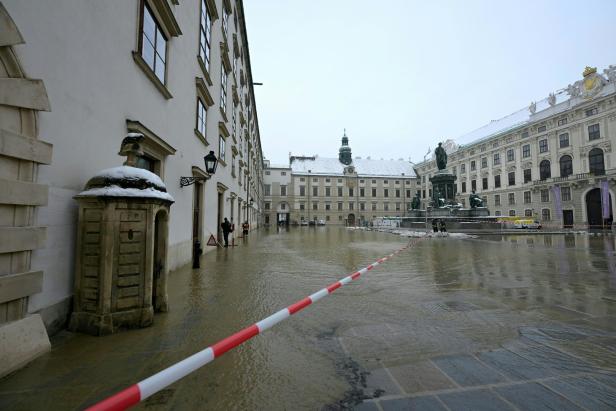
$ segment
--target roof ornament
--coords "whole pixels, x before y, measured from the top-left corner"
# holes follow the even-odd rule
[[[608,81],[613,83],[616,82],[616,67],[615,65],[611,65],[606,69],[603,70],[604,74],[608,79]]]
[[[548,97],[548,101],[549,105],[553,107],[556,103],[556,97],[554,93],[550,93]]]
[[[533,101],[529,106],[529,108],[528,108],[531,114],[535,114],[536,112],[536,102]]]

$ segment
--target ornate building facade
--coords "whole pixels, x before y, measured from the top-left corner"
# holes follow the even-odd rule
[[[457,176],[457,200],[465,206],[469,206],[469,196],[473,191],[480,195],[494,216],[524,216],[538,219],[548,226],[561,227],[586,226],[601,227],[610,226],[614,212],[614,188],[616,180],[616,165],[612,158],[612,148],[616,142],[616,66],[611,66],[601,74],[594,68],[587,67],[578,81],[540,101],[530,103],[529,107],[486,125],[453,141],[448,139],[444,145],[449,157],[447,168]],[[438,170],[433,159],[415,165],[421,186],[422,208],[426,207],[432,194],[429,179]]]
[[[338,158],[327,158],[316,156],[290,156],[289,165],[275,166],[266,161],[264,173],[264,222],[268,224],[287,223],[293,224],[322,223],[329,225],[363,225],[377,217],[403,216],[418,188],[412,166],[409,162],[402,160],[379,160],[357,157],[353,160],[348,138],[345,132],[339,152]]]
[[[2,180],[18,180],[2,193],[1,221],[14,221],[19,227],[21,241],[9,240],[7,229],[1,232],[0,251],[0,291],[10,281],[12,293],[0,292],[0,334],[4,323],[40,315],[50,334],[64,327],[69,314],[74,287],[77,211],[75,196],[83,190],[86,182],[101,170],[121,166],[125,159],[119,154],[124,137],[140,138],[142,152],[136,164],[161,178],[174,201],[170,209],[166,271],[191,262],[197,241],[204,247],[210,235],[217,236],[222,217],[238,223],[248,220],[252,229],[259,227],[262,198],[263,161],[243,4],[242,0],[130,0],[118,2],[47,2],[4,0],[0,2],[0,132],[2,156]],[[204,157],[212,150],[219,162],[214,175],[205,172]],[[5,347],[21,348],[4,338],[3,354],[13,352]],[[41,350],[37,345],[19,359],[27,359]],[[10,369],[1,360],[0,375]],[[104,257],[92,255],[93,261]]]

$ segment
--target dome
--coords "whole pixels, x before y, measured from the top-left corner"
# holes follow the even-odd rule
[[[174,201],[173,197],[167,192],[165,185],[157,175],[147,170],[129,166],[121,166],[103,170],[98,173],[87,182],[84,191],[79,193],[77,197],[125,197],[148,198],[154,198],[172,202]]]

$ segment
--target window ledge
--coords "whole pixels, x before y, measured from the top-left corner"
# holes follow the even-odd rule
[[[224,160],[219,158],[218,161],[218,163],[225,167],[227,166],[227,164]]]
[[[213,84],[208,71],[205,66],[205,63],[200,55],[197,55],[197,60],[205,79],[210,87],[211,86],[214,85]]]
[[[148,65],[139,53],[135,51],[132,51],[133,58],[137,65],[145,73],[146,77],[150,80],[166,99],[170,99],[174,97],[173,96],[164,84],[160,80]]]
[[[195,128],[194,131],[197,138],[206,146],[210,145],[209,144],[206,138],[199,130]]]
[[[227,115],[226,114],[224,110],[220,107],[219,106],[219,110],[222,117],[225,123],[229,122],[228,121]],[[228,132],[227,130],[227,134],[228,136]]]

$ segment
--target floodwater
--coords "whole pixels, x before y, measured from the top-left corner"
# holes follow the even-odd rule
[[[341,289],[221,357],[147,400],[140,408],[185,410],[198,409],[318,410],[376,406],[372,399],[400,399],[423,392],[463,389],[468,386],[446,370],[457,357],[509,350],[521,355],[520,364],[533,356],[519,354],[539,343],[538,335],[549,339],[549,347],[570,354],[609,379],[616,368],[616,246],[614,236],[556,235],[487,236],[475,239],[427,238]],[[171,273],[169,293],[170,313],[156,315],[154,326],[99,338],[64,331],[52,339],[53,351],[0,382],[0,409],[79,409],[160,370],[273,313],[407,244],[408,239],[390,234],[331,227],[298,227],[285,230],[262,230],[237,246],[204,254],[200,270],[185,268]],[[444,384],[415,389],[403,373],[420,374],[428,366],[448,375]],[[513,379],[504,372],[497,372],[502,384]],[[437,400],[441,406],[452,399],[445,396]],[[611,383],[600,385],[608,393]],[[547,362],[551,355],[541,354]],[[378,406],[387,409],[385,401]]]

